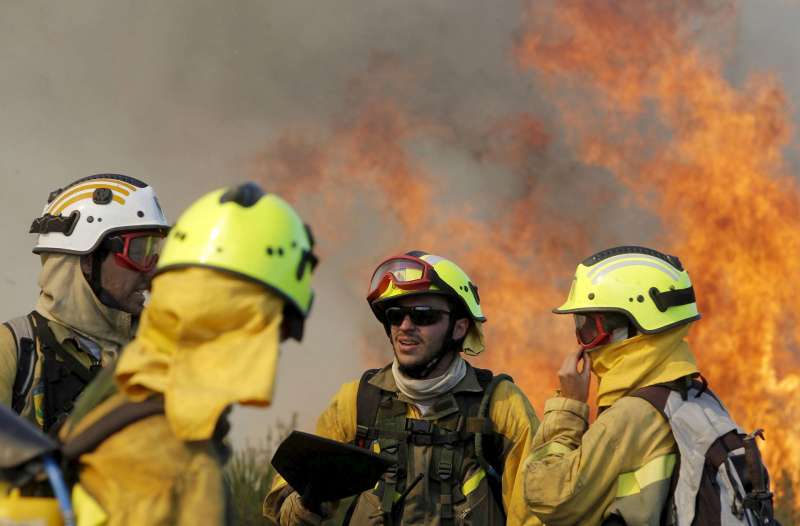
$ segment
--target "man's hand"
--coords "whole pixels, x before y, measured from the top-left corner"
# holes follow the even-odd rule
[[[591,359],[585,351],[581,350],[569,354],[562,364],[558,373],[560,385],[561,396],[586,403],[588,399],[590,379],[591,363]],[[582,361],[582,371],[578,369]]]

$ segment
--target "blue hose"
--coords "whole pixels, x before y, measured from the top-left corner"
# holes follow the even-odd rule
[[[75,526],[75,516],[70,497],[70,494],[62,475],[61,469],[55,459],[50,455],[45,455],[43,459],[44,468],[49,480],[62,513],[64,521],[64,526]]]

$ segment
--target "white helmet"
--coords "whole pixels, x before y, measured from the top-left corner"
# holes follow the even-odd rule
[[[33,221],[29,232],[39,234],[33,253],[54,252],[77,254],[92,253],[108,233],[135,230],[165,230],[169,227],[152,187],[141,181],[128,176],[113,174],[99,174],[83,178],[51,193],[41,216]]]

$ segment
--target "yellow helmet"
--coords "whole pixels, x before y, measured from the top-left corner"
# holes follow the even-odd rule
[[[661,332],[676,326],[700,319],[690,278],[677,257],[639,246],[622,246],[601,251],[589,257],[578,265],[567,300],[552,312],[559,314],[586,312],[620,312],[626,314],[641,332],[647,334]]]
[[[286,304],[284,315],[290,335],[299,341],[302,337],[304,321],[311,307],[313,296],[311,278],[318,260],[313,251],[314,241],[311,231],[291,206],[277,195],[265,193],[256,183],[246,183],[241,185],[211,192],[196,201],[182,214],[170,232],[160,257],[156,273],[189,266],[204,266],[231,273],[260,283],[283,298]]]
[[[371,278],[367,299],[375,315],[382,324],[386,322],[384,312],[387,301],[411,295],[426,294],[439,294],[455,299],[465,310],[473,321],[462,348],[466,354],[475,355],[482,353],[485,347],[481,325],[487,320],[481,309],[478,288],[461,268],[453,262],[445,258],[420,251],[412,251],[402,255],[390,257],[378,266]]]

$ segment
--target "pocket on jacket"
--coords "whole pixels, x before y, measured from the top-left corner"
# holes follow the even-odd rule
[[[379,526],[385,524],[381,510],[381,499],[371,491],[360,494],[356,502],[354,510],[349,522],[350,524],[359,525]]]
[[[484,476],[480,481],[476,487],[470,491],[465,491],[466,495],[465,500],[455,505],[454,506],[454,521],[457,526],[472,526],[501,525],[505,524],[504,516],[501,508],[501,504],[495,502],[489,486],[488,481]]]

